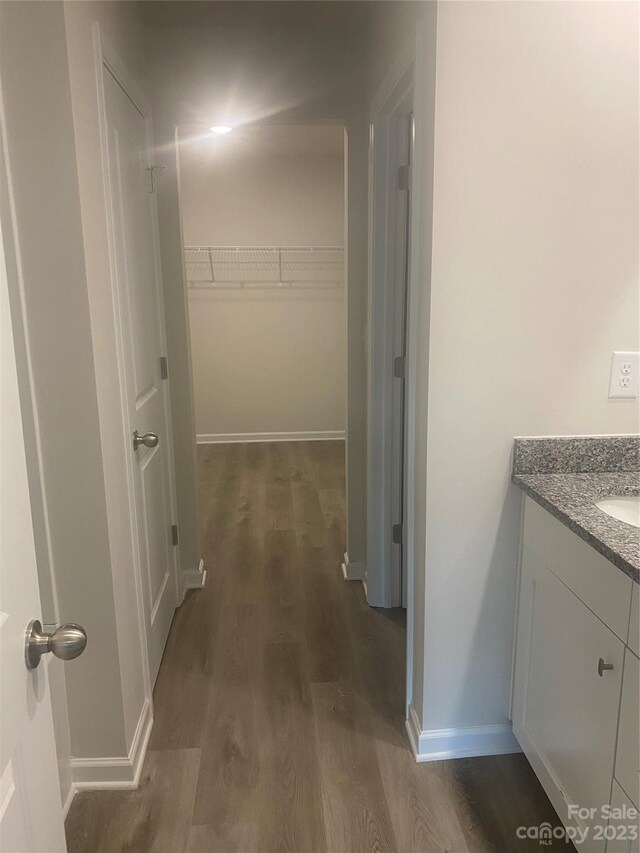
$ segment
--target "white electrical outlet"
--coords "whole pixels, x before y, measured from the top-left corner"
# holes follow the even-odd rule
[[[640,364],[640,352],[614,352],[612,359],[609,392],[609,398],[638,398]]]

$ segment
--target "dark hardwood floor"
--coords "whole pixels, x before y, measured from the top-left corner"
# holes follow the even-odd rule
[[[404,726],[405,630],[403,612],[369,609],[360,583],[345,583],[339,567],[345,547],[343,442],[240,444],[199,447],[199,463],[202,545],[209,580],[204,590],[190,592],[174,619],[155,690],[155,722],[139,791],[82,793],[76,797],[66,823],[70,853],[285,853],[425,853],[539,850],[538,841],[518,840],[515,829],[548,821],[557,826],[559,820],[522,754],[416,765],[410,752]],[[555,841],[552,850],[572,848]]]

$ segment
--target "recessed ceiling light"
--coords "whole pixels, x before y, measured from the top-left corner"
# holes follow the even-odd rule
[[[209,129],[214,133],[221,135],[228,133],[234,129],[230,126],[224,125],[217,126],[213,126]]]

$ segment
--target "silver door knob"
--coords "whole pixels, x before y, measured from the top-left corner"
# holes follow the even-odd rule
[[[87,636],[85,630],[79,625],[72,623],[67,623],[60,626],[51,634],[43,633],[42,625],[39,620],[33,620],[27,627],[25,643],[25,655],[26,665],[29,670],[37,668],[43,655],[50,652],[60,659],[69,660],[76,658],[84,651],[87,643]]]
[[[151,432],[141,435],[134,428],[133,435],[133,446],[135,450],[142,444],[148,448],[152,448],[158,445],[159,439],[155,433]]]

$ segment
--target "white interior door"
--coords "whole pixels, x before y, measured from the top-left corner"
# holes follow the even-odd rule
[[[404,552],[405,513],[406,419],[405,371],[406,355],[408,284],[409,280],[411,187],[410,174],[413,133],[413,115],[397,120],[399,176],[396,200],[395,220],[396,226],[393,325],[394,379],[392,394],[392,500],[394,533],[393,537],[392,568],[393,585],[392,598],[393,606],[407,607],[406,562]]]
[[[55,853],[66,851],[46,658],[34,671],[27,671],[24,650],[26,628],[31,619],[42,619],[37,572],[13,338],[9,307],[7,276],[3,246],[0,238],[0,852],[9,853]]]
[[[164,349],[164,335],[157,239],[156,198],[153,189],[154,174],[150,169],[150,138],[147,119],[107,68],[104,68],[104,85],[113,230],[125,390],[129,435],[136,429],[140,435],[151,433],[159,438],[156,446],[140,445],[136,451],[131,440],[133,486],[140,566],[151,683],[155,680],[177,601],[174,545],[172,541],[171,438],[166,382],[161,376],[161,359]]]

